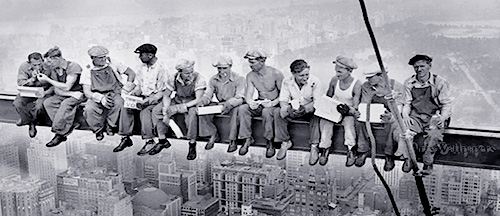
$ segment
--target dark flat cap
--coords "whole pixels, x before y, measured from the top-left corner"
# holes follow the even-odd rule
[[[422,60],[429,61],[427,62],[432,62],[432,58],[430,56],[421,54],[418,54],[416,55],[409,60],[408,64],[410,65],[414,65],[417,61]]]
[[[137,50],[133,51],[136,53],[147,53],[156,54],[157,50],[157,47],[151,44],[147,43],[142,45],[135,49]]]

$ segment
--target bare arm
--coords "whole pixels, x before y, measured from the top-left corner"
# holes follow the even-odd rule
[[[245,95],[245,99],[248,105],[254,102],[253,98],[254,90],[254,86],[250,72],[247,76],[246,83],[247,83],[246,88]]]
[[[191,107],[196,106],[196,105],[198,102],[203,96],[205,89],[200,89],[195,91],[195,99],[190,101],[186,103],[185,104],[187,108]]]
[[[361,85],[360,81],[356,81],[353,91],[353,108],[358,109],[359,103],[360,103],[361,95]]]
[[[127,81],[130,82],[134,82],[136,75],[136,74],[131,68],[127,68],[125,72],[123,73],[127,75]]]

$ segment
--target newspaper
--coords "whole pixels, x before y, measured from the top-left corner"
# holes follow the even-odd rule
[[[341,102],[325,95],[322,95],[321,97],[314,101],[314,105],[315,109],[314,115],[329,120],[333,122],[339,123],[342,119],[342,115],[338,112],[337,107],[337,105],[342,104]]]
[[[135,96],[124,94],[122,94],[122,98],[124,99],[124,106],[125,108],[134,109],[141,109],[136,104],[142,100],[142,98]]]
[[[382,123],[380,116],[385,113],[386,109],[383,104],[370,104],[370,123]],[[367,104],[366,103],[362,103],[358,105],[358,110],[360,113],[360,117],[357,119],[362,122],[366,122],[366,117],[367,111],[366,113],[367,108]]]
[[[212,105],[214,106],[210,106],[198,107],[197,109],[198,115],[218,114],[222,113],[223,105]]]

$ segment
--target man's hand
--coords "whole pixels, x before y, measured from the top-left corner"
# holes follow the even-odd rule
[[[411,126],[417,124],[415,123],[417,122],[408,115],[404,115],[403,113],[403,122],[408,129]]]
[[[256,101],[253,101],[249,103],[249,105],[250,109],[254,110],[258,108],[260,104],[260,103]]]
[[[36,78],[41,82],[46,82],[51,78],[46,77],[48,76],[42,73],[38,73],[40,74],[37,74]]]
[[[102,96],[101,103],[105,108],[110,109],[114,106],[114,102],[112,97],[108,96],[104,96],[103,98]]]
[[[280,107],[280,117],[284,119],[285,118],[290,115],[289,111],[290,107],[288,106],[282,106],[284,107]]]
[[[267,99],[266,99],[262,101],[261,104],[263,107],[267,108],[272,107],[274,106],[272,101]]]
[[[390,123],[394,121],[393,115],[389,112],[386,111],[384,114],[380,115],[380,120],[381,118],[382,123]]]
[[[187,113],[188,111],[188,109],[186,105],[184,104],[176,104],[178,105],[173,105],[168,107],[166,111],[166,115],[170,117],[178,113]]]
[[[220,104],[223,105],[221,114],[223,114],[224,115],[229,113],[234,107],[233,105],[227,102],[222,103]]]
[[[170,118],[169,116],[165,115],[164,114],[162,121],[164,123],[167,125],[169,124]]]

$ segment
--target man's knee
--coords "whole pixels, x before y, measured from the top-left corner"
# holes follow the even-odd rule
[[[267,108],[263,108],[262,113],[262,117],[265,118],[272,118],[274,114],[274,112],[276,108],[274,107],[269,108],[265,107]],[[279,114],[279,111],[278,112]]]
[[[238,112],[242,114],[246,114],[250,113],[250,108],[248,104],[244,104],[238,107]]]

